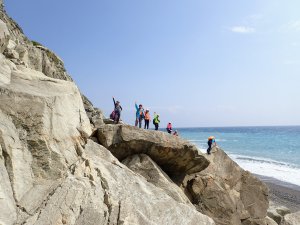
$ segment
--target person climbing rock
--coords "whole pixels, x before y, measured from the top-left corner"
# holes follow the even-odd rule
[[[142,104],[139,105],[139,107],[135,101],[136,115],[135,125],[137,128],[138,124],[140,129],[142,126],[142,121],[144,118],[144,110]]]
[[[120,117],[121,119],[121,114],[122,108],[119,101],[115,101],[115,98],[113,97],[114,106],[114,110],[112,114],[111,115],[111,119],[112,119],[116,122],[114,123],[119,123]]]
[[[207,154],[211,154],[210,151],[211,153],[212,144],[215,143],[215,137],[214,136],[210,136],[208,139],[208,143],[207,141],[208,145]]]
[[[149,129],[149,124],[151,117],[150,119],[150,114],[149,109],[146,109],[145,116],[145,120],[144,118],[145,122],[144,129]]]
[[[169,134],[173,133],[172,132],[172,124],[169,122],[166,129]]]
[[[158,130],[160,121],[159,118],[159,114],[154,113],[154,116],[153,123],[155,127],[155,130]]]

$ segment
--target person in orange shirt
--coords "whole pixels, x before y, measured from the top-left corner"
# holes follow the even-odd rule
[[[150,117],[150,113],[148,109],[146,109],[145,116],[144,121],[145,119],[144,129],[149,129],[149,123],[151,118]]]

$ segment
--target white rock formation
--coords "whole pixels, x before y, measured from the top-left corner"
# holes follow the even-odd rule
[[[282,221],[281,225],[299,225],[300,223],[300,211],[295,213],[285,215],[284,218],[283,223]]]
[[[210,225],[214,224],[213,220],[197,211],[194,206],[189,203],[178,203],[160,188],[154,186],[122,164],[105,148],[88,139],[92,132],[92,126],[102,125],[102,112],[93,108],[85,98],[85,108],[80,93],[77,87],[65,73],[62,61],[49,50],[39,46],[35,46],[24,37],[20,28],[1,9],[0,16],[0,42],[1,46],[0,59],[0,204],[0,225],[22,224],[31,225],[45,225],[68,224],[72,225],[95,224],[122,224],[126,225],[139,224],[205,224]],[[85,109],[90,113],[90,120],[87,116]]]

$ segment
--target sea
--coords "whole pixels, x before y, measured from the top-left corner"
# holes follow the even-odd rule
[[[241,127],[187,128],[177,129],[180,136],[195,144],[201,152],[206,152],[207,147],[207,138],[210,136],[215,136],[217,144],[221,148],[237,163],[244,169],[258,175],[269,177],[284,182],[295,185],[300,186],[300,126],[276,126],[272,127]]]

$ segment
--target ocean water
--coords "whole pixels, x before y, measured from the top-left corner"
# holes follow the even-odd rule
[[[243,168],[253,173],[274,178],[286,182],[300,186],[300,126],[282,126],[280,127],[237,127],[215,128],[186,128],[178,129],[180,136],[194,143],[202,152],[206,152],[207,146],[207,138],[212,135],[216,137],[217,144],[236,162]]]

